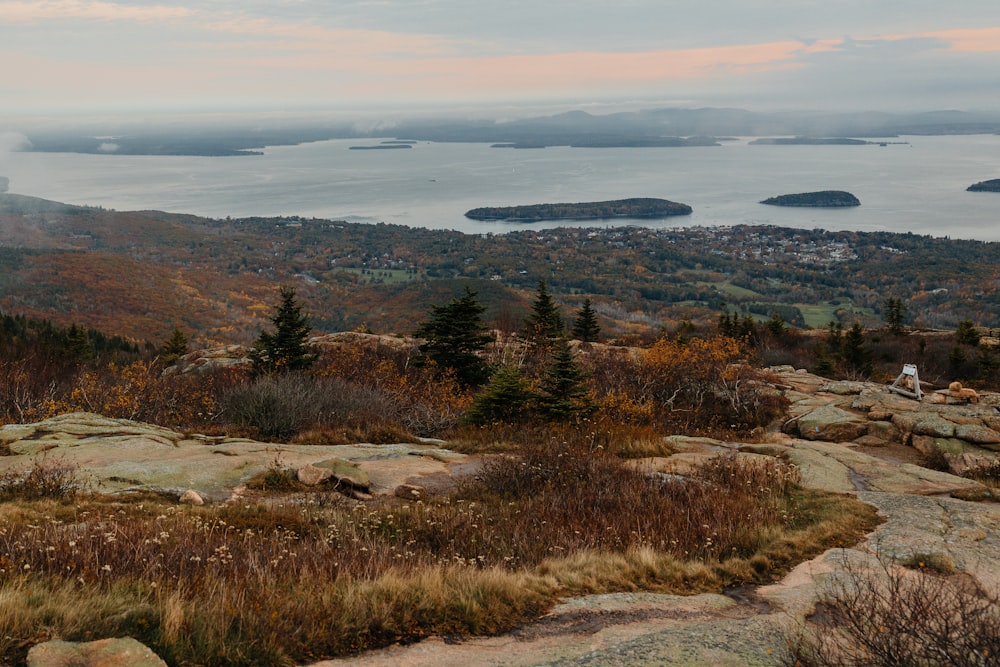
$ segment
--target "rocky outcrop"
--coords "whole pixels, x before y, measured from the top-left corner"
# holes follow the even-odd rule
[[[867,434],[869,425],[867,419],[841,409],[832,405],[825,405],[813,409],[799,417],[794,424],[800,436],[809,440],[819,440],[833,442],[842,442],[851,441]]]
[[[224,345],[215,347],[193,351],[180,357],[170,366],[163,371],[165,375],[189,373],[202,373],[227,368],[247,366],[251,363],[247,357],[249,347],[241,345]],[[338,332],[309,337],[308,345],[321,349],[345,347],[358,348],[374,348],[389,349],[398,351],[402,350],[415,349],[418,343],[414,338],[409,337],[369,334],[358,332]]]
[[[891,445],[904,445],[957,475],[970,475],[980,470],[1000,464],[1000,411],[996,407],[998,396],[988,393],[981,394],[959,386],[927,394],[921,402],[889,392],[886,385],[867,382],[821,382],[809,374],[783,367],[771,370],[780,378],[779,384],[790,388],[783,393],[792,403],[788,411],[791,417],[782,427],[786,434],[805,440],[843,443],[851,447],[877,447]]]
[[[293,472],[316,470],[315,484],[325,483],[352,493],[393,494],[397,486],[428,475],[449,475],[452,466],[465,464],[468,457],[434,445],[419,442],[382,445],[364,444],[329,446],[271,443],[242,439],[179,433],[154,425],[86,413],[69,413],[35,423],[0,427],[0,447],[9,450],[11,456],[0,456],[0,472],[29,469],[40,458],[76,468],[94,491],[114,493],[133,490],[152,490],[176,494],[186,502],[217,502],[234,496],[252,479],[277,466]]]
[[[28,651],[26,667],[167,667],[167,664],[150,649],[133,638],[105,639],[84,643],[76,643],[64,641],[49,641],[34,646]]]
[[[860,206],[860,202],[856,196],[846,191],[831,190],[814,192],[781,195],[762,200],[761,204],[777,206],[794,207],[835,208]]]

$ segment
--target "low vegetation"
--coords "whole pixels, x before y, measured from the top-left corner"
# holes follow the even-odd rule
[[[232,504],[192,508],[148,496],[129,500],[85,496],[6,502],[0,510],[0,660],[19,663],[30,645],[53,636],[74,641],[129,634],[146,643],[171,664],[252,665],[300,663],[426,636],[497,633],[536,617],[562,594],[647,589],[685,593],[714,590],[736,583],[766,581],[817,550],[854,541],[874,524],[874,514],[849,498],[808,495],[797,486],[795,472],[783,463],[758,464],[731,457],[719,459],[687,479],[659,479],[628,468],[618,458],[575,442],[555,447],[547,442],[515,457],[500,457],[452,493],[412,503],[394,499],[362,504],[333,493],[269,495]]]
[[[1000,654],[1000,600],[967,574],[956,572],[952,561],[944,554],[917,554],[898,563],[888,556],[881,556],[873,569],[847,559],[844,576],[828,586],[808,624],[789,639],[790,657],[786,664],[801,667],[884,667],[904,665],[943,665],[982,666],[995,665]]]
[[[665,433],[751,439],[783,412],[785,403],[758,362],[811,353],[840,377],[873,373],[881,351],[920,344],[902,334],[832,326],[821,338],[805,338],[774,316],[765,324],[727,314],[708,332],[688,322],[638,346],[569,343],[560,307],[540,281],[532,312],[517,335],[485,326],[474,290],[432,311],[423,342],[371,337],[352,344],[304,345],[308,323],[291,290],[282,290],[281,312],[255,347],[260,362],[192,373],[166,372],[160,352],[182,353],[181,335],[161,346],[91,345],[92,334],[18,322],[18,333],[0,338],[9,354],[0,365],[0,422],[33,421],[76,409],[156,423],[170,428],[300,443],[391,442],[426,436],[446,438],[455,448],[487,457],[481,471],[452,490],[414,502],[392,497],[362,503],[330,491],[303,491],[278,461],[240,502],[191,508],[152,494],[110,498],[89,494],[73,471],[44,458],[0,481],[0,662],[19,663],[30,646],[53,636],[74,641],[128,634],[147,644],[171,664],[239,665],[294,664],[425,637],[502,632],[536,617],[563,595],[639,589],[688,593],[772,580],[797,563],[828,548],[853,544],[879,521],[872,509],[853,499],[803,490],[794,469],[780,460],[720,456],[683,477],[653,473],[631,458],[670,453]],[[991,356],[968,336],[943,343]],[[948,564],[924,557],[920,571],[942,569]],[[460,313],[468,327],[436,326]],[[934,341],[913,349],[939,349]]]

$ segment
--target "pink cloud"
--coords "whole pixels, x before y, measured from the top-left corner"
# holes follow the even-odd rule
[[[572,53],[503,56],[433,57],[361,57],[349,50],[298,52],[275,57],[256,54],[248,59],[233,60],[263,72],[268,69],[341,75],[360,91],[371,95],[378,86],[392,85],[393,92],[428,93],[513,93],[576,90],[600,86],[605,88],[626,87],[637,84],[691,80],[798,67],[797,59],[803,54],[835,49],[836,41],[825,41],[807,45],[794,41],[761,44],[633,53],[576,52]]]
[[[89,2],[82,0],[51,0],[39,2],[16,1],[10,2],[0,2],[0,20],[19,23],[27,23],[45,20],[60,19],[92,19],[110,21],[121,20],[145,22],[184,18],[192,15],[192,10],[182,7],[150,6],[146,7],[126,6],[108,2]]]
[[[934,39],[945,43],[944,50],[952,52],[965,52],[986,53],[1000,51],[1000,27],[985,27],[981,28],[955,29],[872,36],[863,37],[859,41],[897,41],[921,39]]]

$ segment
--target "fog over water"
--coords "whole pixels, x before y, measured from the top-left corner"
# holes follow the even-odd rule
[[[420,143],[407,150],[349,150],[350,145],[377,144],[377,140],[340,140],[267,148],[261,156],[229,157],[164,157],[12,152],[0,153],[0,175],[10,178],[9,191],[69,203],[125,210],[151,209],[216,217],[297,216],[387,223],[479,233],[559,226],[606,226],[612,224],[671,226],[763,224],[813,229],[905,232],[1000,241],[1000,194],[965,192],[971,183],[1000,177],[1000,135],[900,137],[888,141],[909,141],[909,145],[867,146],[751,146],[745,138],[717,147],[677,148],[584,148],[501,149],[482,144]],[[693,206],[693,215],[656,221],[514,224],[474,222],[465,218],[464,212],[474,207],[606,200],[630,197],[661,197]],[[760,205],[758,201],[775,195],[828,189],[849,190],[863,202],[859,208],[835,210],[782,208]]]

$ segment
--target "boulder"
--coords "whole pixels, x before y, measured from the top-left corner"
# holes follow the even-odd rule
[[[426,497],[427,493],[425,488],[420,486],[409,484],[403,484],[395,488],[394,495],[399,498],[413,501],[422,500]]]
[[[950,438],[954,436],[956,425],[955,423],[937,414],[919,414],[913,424],[912,433],[915,435],[925,435],[937,438]]]
[[[956,424],[936,413],[930,412],[919,412],[921,413],[893,414],[892,422],[901,433],[903,441],[906,442],[910,434],[917,435],[922,435],[941,438],[949,438],[954,436]]]
[[[843,396],[850,395],[857,395],[862,393],[868,386],[865,382],[843,381],[835,381],[821,387],[819,391]]]
[[[799,435],[808,440],[819,440],[831,442],[844,442],[853,440],[866,434],[868,430],[869,422],[865,419],[836,407],[830,406],[822,406],[798,418],[797,422]]]
[[[872,437],[885,442],[897,442],[901,440],[901,435],[899,429],[890,421],[869,421],[867,431],[868,437]]]
[[[204,505],[204,499],[195,491],[191,489],[187,489],[179,498],[179,502],[183,504],[188,504],[196,506]]]
[[[317,486],[332,477],[332,470],[319,468],[311,464],[300,467],[295,473],[299,482],[308,486]]]
[[[928,457],[942,457],[947,464],[950,473],[957,475],[964,475],[971,470],[989,467],[1000,461],[1000,456],[996,453],[982,449],[957,438],[934,438],[926,436],[913,436],[913,447]]]
[[[76,643],[64,641],[51,641],[38,644],[30,649],[27,656],[27,667],[167,667],[166,663],[150,649],[130,636],[125,638],[107,639],[84,643]]]
[[[958,424],[955,428],[954,437],[969,442],[982,445],[993,445],[1000,444],[1000,433],[984,425],[980,420],[975,423],[963,424]]]
[[[367,473],[357,465],[338,458],[332,458],[315,463],[311,466],[329,473],[328,477],[335,479],[339,483],[363,492],[367,492],[372,484]]]

